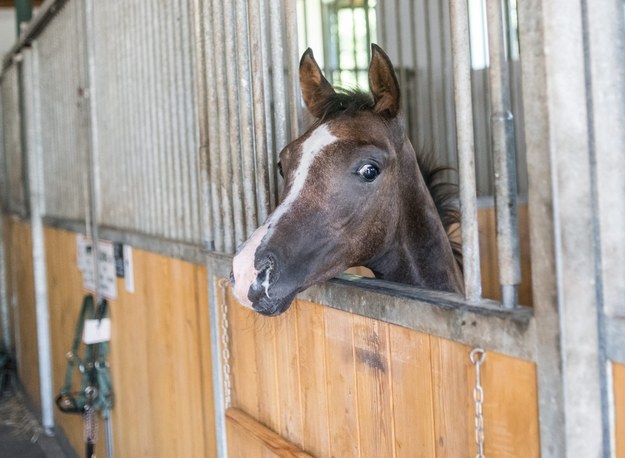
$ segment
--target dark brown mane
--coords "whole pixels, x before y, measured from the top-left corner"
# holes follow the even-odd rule
[[[371,95],[367,92],[356,89],[340,89],[326,99],[322,109],[322,115],[319,121],[321,122],[338,113],[352,114],[361,111],[371,110],[374,106],[374,101]]]
[[[445,230],[448,236],[454,256],[461,270],[463,269],[462,245],[459,239],[459,232],[461,220],[458,204],[458,185],[450,181],[448,177],[449,173],[457,173],[453,167],[449,166],[440,165],[433,153],[421,150],[416,154],[420,170],[426,185],[432,197],[442,223]]]

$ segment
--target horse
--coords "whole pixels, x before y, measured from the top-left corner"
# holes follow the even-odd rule
[[[444,168],[431,166],[424,155],[417,155],[408,137],[400,107],[400,88],[391,60],[379,46],[372,44],[368,76],[370,93],[356,90],[336,90],[324,76],[310,48],[302,56],[298,69],[303,103],[316,120],[304,134],[290,143],[281,151],[278,166],[284,185],[280,203],[263,224],[241,245],[233,259],[231,280],[237,301],[263,315],[276,316],[286,311],[298,293],[315,284],[329,280],[353,266],[366,266],[377,278],[436,290],[463,293],[463,279],[458,246],[450,240],[449,228],[458,223],[450,204],[452,196],[438,177]]]

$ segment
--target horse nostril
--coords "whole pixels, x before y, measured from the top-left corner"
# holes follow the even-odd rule
[[[267,256],[262,263],[256,275],[256,278],[250,288],[249,297],[254,301],[262,300],[263,298],[270,299],[269,289],[271,285],[275,280],[275,259],[271,256]]]

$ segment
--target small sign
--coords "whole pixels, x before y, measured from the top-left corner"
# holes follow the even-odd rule
[[[116,276],[119,278],[124,278],[124,245],[121,243],[114,243],[113,248],[114,246],[114,253],[116,272]]]
[[[132,247],[128,245],[124,245],[123,248],[124,274],[126,292],[133,293],[135,292],[134,276],[133,257],[132,252]]]
[[[113,300],[117,298],[116,272],[115,256],[112,242],[104,241],[98,241],[98,250],[99,262],[98,266],[99,272],[99,293],[108,299]],[[91,240],[83,235],[79,234],[77,238],[78,253],[77,258],[78,269],[83,273],[83,286],[86,290],[95,291],[95,276],[94,272],[95,268],[93,254],[93,248]]]
[[[93,319],[89,319],[84,322],[83,342],[86,344],[92,344],[110,341],[111,335],[111,322],[109,318],[102,318],[101,320]]]

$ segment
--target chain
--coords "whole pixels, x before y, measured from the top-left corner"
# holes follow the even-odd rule
[[[229,336],[228,307],[226,293],[229,283],[227,279],[219,279],[218,284],[221,290],[221,306],[222,318],[221,322],[222,336],[221,334],[222,351],[224,386],[224,401],[226,410],[231,406],[231,379],[230,354],[229,345],[230,341]]]
[[[485,362],[486,356],[486,352],[480,348],[474,348],[470,354],[471,363],[475,366],[475,372],[476,376],[475,381],[475,386],[473,390],[473,397],[475,404],[475,441],[477,445],[477,449],[476,458],[485,458],[484,451],[484,427],[483,408],[484,392],[481,385],[480,370],[481,365]]]

